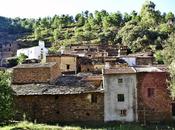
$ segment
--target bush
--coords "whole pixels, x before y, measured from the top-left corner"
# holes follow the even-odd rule
[[[13,113],[12,111],[13,109],[12,110],[13,106],[12,108],[13,104],[12,106],[13,99],[12,94],[12,90],[10,86],[10,74],[4,71],[0,71],[0,122],[3,122],[7,121],[11,118],[13,114],[11,113]]]

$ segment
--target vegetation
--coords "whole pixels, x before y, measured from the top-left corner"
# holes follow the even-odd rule
[[[17,58],[18,64],[21,64],[29,57],[27,56],[26,55],[22,53],[23,54],[20,54]]]
[[[150,51],[155,52],[154,55],[158,63],[166,63],[169,67],[170,75],[171,79],[169,88],[171,93],[172,97],[175,97],[175,31],[175,27],[174,23],[175,18],[172,12],[167,13],[167,14],[155,9],[156,5],[150,1],[145,1],[142,7],[140,12],[132,11],[130,14],[126,13],[122,14],[118,11],[119,12],[108,13],[107,11],[103,10],[92,13],[88,11],[76,14],[75,17],[69,15],[65,15],[41,18],[36,19],[18,18],[12,19],[10,18],[0,17],[0,28],[1,32],[6,32],[11,35],[18,35],[22,36],[22,40],[31,42],[28,46],[32,43],[31,41],[41,40],[51,43],[53,43],[51,48],[49,50],[50,52],[54,52],[58,50],[61,46],[65,46],[69,44],[75,44],[79,43],[90,44],[119,44],[126,45],[130,48],[132,52],[141,52]],[[7,102],[11,100],[10,96],[8,97],[8,94],[3,97],[4,91],[0,91],[0,103],[4,104],[3,98],[7,98]],[[0,106],[0,112],[5,113],[6,109],[3,109],[4,105]],[[7,103],[7,110],[9,109],[10,104]],[[3,85],[6,87],[8,88],[8,85]],[[2,86],[0,89],[5,89]],[[5,118],[4,114],[2,117]],[[7,111],[7,116],[9,114]],[[19,59],[23,59],[23,57]]]
[[[0,20],[0,29],[8,32],[11,34],[26,34],[23,38],[23,40],[29,41],[43,40],[50,43],[54,43],[51,50],[57,51],[61,45],[67,46],[66,45],[71,43],[100,44],[106,43],[113,44],[123,44],[129,46],[133,52],[146,51],[153,51],[157,50],[162,49],[164,44],[163,41],[165,41],[174,30],[174,14],[171,12],[167,13],[162,13],[158,10],[155,10],[155,4],[150,1],[146,1],[143,5],[141,9],[140,14],[133,10],[130,14],[126,13],[122,14],[118,11],[119,12],[109,13],[105,10],[97,11],[91,13],[87,11],[79,13],[74,17],[69,15],[62,15],[60,16],[56,15],[52,17],[48,17],[36,19],[28,19],[26,18],[22,19],[18,18],[12,19],[1,17]]]
[[[138,125],[140,124],[118,124],[114,123],[110,124],[102,124],[99,126],[92,126],[86,125],[82,126],[78,125],[61,126],[55,125],[56,126],[50,125],[39,124],[35,124],[28,122],[24,121],[16,124],[2,127],[0,127],[1,130],[160,130],[164,129],[169,130],[173,130],[175,129],[174,127],[157,125],[150,125],[149,127]]]
[[[9,73],[2,71],[0,71],[0,122],[2,122],[3,120],[3,122],[11,118],[12,114],[12,91],[10,85],[10,78]]]
[[[172,33],[167,41],[167,43],[163,51],[164,61],[169,68],[170,76],[169,87],[171,94],[172,98],[175,99],[175,33]]]

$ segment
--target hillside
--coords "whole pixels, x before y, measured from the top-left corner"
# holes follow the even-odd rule
[[[15,40],[21,41],[20,48],[32,46],[36,44],[38,40],[44,40],[49,48],[52,44],[50,51],[57,51],[60,46],[63,45],[82,43],[87,44],[123,44],[128,46],[133,52],[148,51],[153,51],[158,50],[164,48],[164,42],[174,30],[174,14],[171,12],[167,13],[162,13],[158,10],[155,10],[155,4],[150,1],[146,1],[143,5],[141,10],[138,14],[136,11],[132,11],[130,14],[126,13],[122,14],[118,11],[119,12],[109,13],[105,10],[97,11],[91,13],[87,11],[79,13],[74,17],[69,15],[62,15],[60,16],[56,15],[53,17],[48,17],[36,19],[31,19],[23,18],[25,19],[17,18],[13,19],[9,18],[0,17],[0,33],[6,32],[9,35],[13,35],[17,38]]]

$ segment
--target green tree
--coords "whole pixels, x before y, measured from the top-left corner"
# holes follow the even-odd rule
[[[154,27],[161,21],[161,17],[160,12],[155,10],[155,4],[152,2],[147,0],[143,5],[141,11],[141,15],[140,13],[141,17],[141,20],[142,26],[149,28],[150,27]]]
[[[167,66],[168,66],[170,74],[170,78],[171,78],[169,82],[169,88],[172,98],[175,99],[175,50],[174,52],[175,48],[175,33],[172,33],[167,41],[166,45],[163,51],[164,61]]]
[[[18,57],[18,61],[17,59],[19,65],[20,64],[21,64],[28,58],[25,54],[21,53]]]
[[[12,90],[10,86],[10,77],[9,73],[1,71],[0,72],[0,122],[8,121],[11,118],[13,114],[13,99],[12,94],[13,94]]]
[[[166,21],[170,20],[174,21],[174,14],[171,12],[168,13],[168,15],[167,13],[165,17]]]

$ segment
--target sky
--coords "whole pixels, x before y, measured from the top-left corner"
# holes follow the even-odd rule
[[[103,9],[109,12],[115,12],[119,11],[122,13],[126,12],[129,13],[133,10],[135,10],[139,13],[141,8],[145,0],[0,0],[0,16],[10,17],[13,18],[17,17],[26,18],[37,18],[41,17],[54,16],[55,14],[59,15],[63,14],[67,14],[75,16],[75,14],[80,13],[83,11],[87,10],[92,13],[96,10],[101,10]],[[175,4],[175,0],[150,0],[153,1],[156,5],[156,9],[160,10],[162,13],[171,11],[175,14],[175,7],[173,7]]]

